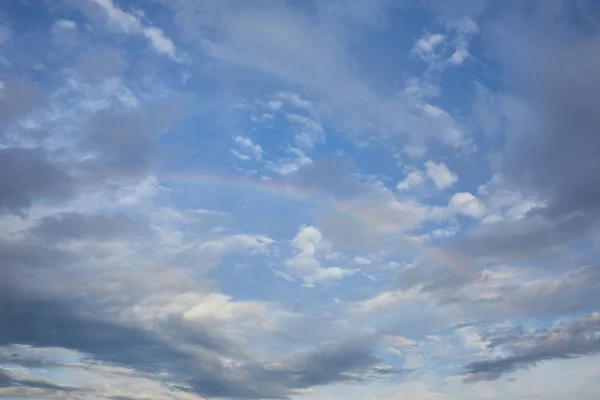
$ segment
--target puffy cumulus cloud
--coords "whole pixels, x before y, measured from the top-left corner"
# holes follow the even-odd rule
[[[424,176],[421,171],[417,170],[412,170],[406,174],[405,178],[396,185],[396,188],[401,191],[405,191],[420,185],[425,182]]]
[[[472,194],[467,192],[462,192],[460,193],[455,193],[452,197],[449,202],[448,207],[458,213],[475,218],[481,218],[486,212],[485,205],[478,199]]]
[[[301,278],[307,286],[311,287],[320,282],[332,280],[338,280],[355,273],[355,270],[345,269],[338,266],[328,267],[322,266],[322,263],[327,263],[331,261],[331,257],[327,257],[327,253],[330,249],[330,243],[324,239],[322,233],[314,226],[301,225],[297,234],[290,242],[291,247],[298,253],[284,262],[288,272],[293,276]]]
[[[243,154],[233,148],[232,153],[242,160],[246,161],[252,158],[259,160],[261,160],[264,152],[259,144],[253,144],[252,140],[246,137],[238,136],[234,137],[234,141],[240,148],[243,152],[248,154]]]
[[[435,48],[443,43],[445,39],[444,35],[438,33],[434,34],[429,34],[422,37],[415,43],[413,50],[415,52],[421,57],[426,58],[430,56],[434,52]]]
[[[458,176],[449,170],[445,163],[441,162],[437,164],[432,161],[428,161],[425,163],[426,173],[431,180],[437,189],[444,189],[452,186],[456,182],[458,181]]]

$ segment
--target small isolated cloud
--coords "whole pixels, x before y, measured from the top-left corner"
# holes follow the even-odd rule
[[[469,42],[479,31],[479,27],[477,23],[468,17],[464,17],[450,25],[455,31],[455,36],[453,42],[455,49],[448,61],[451,65],[455,66],[462,65],[464,62],[470,55],[468,48]]]
[[[458,180],[458,176],[449,170],[445,163],[441,162],[437,164],[432,161],[428,161],[424,164],[426,169],[425,171],[430,180],[432,181],[436,188],[440,190],[448,188],[454,185]]]
[[[486,212],[486,208],[484,204],[472,194],[468,192],[461,192],[453,195],[449,202],[448,207],[454,212],[475,218],[482,218]]]
[[[330,244],[323,237],[322,233],[314,226],[301,225],[297,234],[290,242],[290,246],[296,251],[296,255],[286,260],[285,263],[288,273],[303,280],[305,285],[309,287],[314,287],[316,283],[333,280],[338,280],[357,272],[336,266],[328,267],[322,266],[321,258],[319,253],[330,248]],[[327,262],[327,257],[322,257],[325,262]]]
[[[237,158],[243,161],[248,161],[251,159],[261,160],[264,153],[260,145],[253,143],[251,139],[241,136],[235,136],[234,141],[238,146],[240,150],[232,149],[231,151]]]
[[[416,41],[413,48],[413,52],[419,55],[422,59],[428,60],[434,52],[436,48],[442,44],[446,38],[441,34],[438,33],[434,34],[428,34],[422,37]]]
[[[400,191],[404,191],[409,190],[424,183],[425,181],[424,177],[421,171],[417,170],[412,170],[405,176],[404,180],[400,181],[395,187]]]
[[[60,19],[55,22],[54,26],[58,28],[69,30],[71,30],[76,29],[77,25],[75,21],[64,19]]]

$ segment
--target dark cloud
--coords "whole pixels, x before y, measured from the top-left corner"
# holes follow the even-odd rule
[[[9,126],[28,114],[37,106],[43,104],[44,100],[43,94],[34,86],[28,82],[21,79],[9,79],[4,82],[4,86],[0,91],[0,139],[6,134],[6,130]]]
[[[493,164],[502,175],[508,187],[526,195],[533,195],[544,202],[543,206],[530,211],[523,219],[493,224],[477,229],[464,240],[456,244],[454,251],[477,260],[511,261],[549,255],[562,246],[582,238],[598,229],[600,218],[600,136],[600,76],[597,72],[600,67],[600,26],[597,21],[600,11],[593,1],[556,1],[535,5],[525,13],[522,3],[506,8],[499,19],[484,35],[493,55],[497,56],[506,73],[506,78],[510,88],[518,88],[519,98],[504,96],[503,101],[497,101],[505,130],[506,145]]]
[[[532,113],[526,121],[510,120],[508,141],[502,162],[506,177],[519,186],[532,189],[550,202],[543,215],[553,220],[578,212],[586,216],[596,218],[600,210],[600,178],[596,172],[600,167],[600,78],[596,72],[600,67],[600,27],[590,27],[592,32],[586,32],[565,13],[549,20],[537,20],[535,25],[526,24],[518,31],[519,39],[515,44],[508,62],[525,84]],[[587,15],[577,14],[573,18],[589,21]],[[504,48],[510,46],[502,36],[500,45]],[[558,18],[559,24],[553,24]]]
[[[531,367],[541,362],[556,359],[564,359],[578,357],[600,353],[600,315],[596,313],[578,320],[560,323],[553,327],[546,329],[541,329],[523,333],[517,336],[513,330],[506,338],[506,331],[491,333],[489,338],[493,341],[490,347],[499,348],[510,355],[496,359],[473,362],[464,367],[468,380],[494,380],[505,374],[509,373],[521,368]]]
[[[549,209],[537,209],[529,212],[524,219],[502,221],[481,225],[471,230],[467,236],[445,246],[445,251],[465,260],[481,262],[487,262],[502,261],[506,262],[529,261],[540,257],[548,259],[555,256],[568,245],[584,238],[585,234],[600,224],[589,215],[575,213],[554,219],[548,219],[543,215]]]
[[[94,182],[115,179],[139,178],[149,170],[156,156],[159,137],[166,130],[176,121],[183,116],[190,97],[184,94],[179,94],[148,104],[137,113],[126,113],[113,110],[105,110],[95,113],[89,120],[85,128],[85,137],[80,146],[83,153],[91,153],[94,157],[76,165],[81,174]]]
[[[372,346],[365,342],[346,342],[284,357],[279,364],[246,361],[237,367],[225,366],[213,350],[222,349],[220,345],[209,341],[200,342],[202,332],[197,332],[193,342],[187,342],[180,335],[171,337],[156,332],[99,319],[86,314],[72,304],[53,301],[30,301],[14,296],[0,298],[0,320],[6,328],[0,332],[0,345],[22,344],[40,347],[61,347],[77,351],[98,361],[119,365],[150,373],[168,372],[173,378],[172,385],[188,388],[201,395],[221,397],[248,398],[286,398],[293,390],[347,380],[359,380],[361,373],[365,372],[379,360],[372,353]],[[186,350],[185,343],[194,343],[194,351]],[[390,373],[384,371],[378,374]]]
[[[21,213],[32,205],[34,200],[63,200],[71,194],[74,188],[73,180],[69,174],[47,158],[46,154],[41,149],[18,147],[0,149],[0,211],[16,213]]]
[[[167,372],[171,378],[164,382],[177,390],[192,391],[201,395],[230,398],[285,398],[298,389],[348,380],[361,380],[366,372],[376,377],[390,372],[372,369],[379,360],[373,353],[372,343],[365,341],[349,341],[284,356],[277,360],[253,361],[239,345],[230,340],[220,326],[193,327],[181,316],[173,316],[161,322],[156,320],[150,329],[131,320],[127,322],[118,317],[118,311],[132,305],[102,290],[84,290],[87,280],[100,280],[99,285],[112,282],[113,277],[97,275],[86,267],[87,254],[81,254],[76,250],[65,250],[64,241],[81,238],[98,242],[129,233],[128,220],[119,216],[94,216],[65,213],[41,219],[38,224],[23,232],[24,237],[18,242],[4,242],[0,254],[0,278],[2,285],[0,292],[0,346],[23,345],[45,348],[52,347],[70,349],[93,361],[126,367],[142,373],[154,374]],[[222,357],[234,358],[239,362],[235,367],[225,363]],[[59,289],[66,284],[81,287],[67,291]],[[40,363],[38,368],[54,368],[52,365]],[[34,367],[33,360],[25,360],[27,366]]]
[[[91,118],[88,124],[88,135],[84,142],[84,149],[93,152],[96,157],[89,163],[92,169],[109,176],[135,176],[148,169],[152,153],[156,150],[155,137],[149,132],[145,130],[141,120],[133,115],[108,111],[100,111]]]
[[[555,317],[592,312],[600,308],[600,265],[590,265],[584,267],[568,269],[544,278],[534,279],[511,279],[504,282],[488,282],[483,276],[477,281],[475,290],[438,290],[439,304],[443,306],[458,306],[467,317],[478,319],[494,319],[522,317],[526,318]]]
[[[38,221],[34,228],[32,228],[32,233],[43,240],[63,240],[76,239],[83,240],[85,239],[100,240],[116,239],[144,233],[144,224],[140,221],[127,216],[123,214],[100,214],[94,215],[71,212],[66,212],[45,217]]]

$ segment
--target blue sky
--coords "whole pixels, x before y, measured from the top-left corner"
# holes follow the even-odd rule
[[[598,262],[600,214],[600,77],[600,10],[594,1],[496,2],[484,0],[407,1],[65,0],[7,0],[0,5],[0,283],[0,398],[159,400],[257,399],[332,400],[594,399],[600,389],[600,268]]]

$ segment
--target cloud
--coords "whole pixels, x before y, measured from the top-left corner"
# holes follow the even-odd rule
[[[287,114],[286,117],[289,121],[293,122],[302,126],[302,131],[296,134],[294,139],[299,146],[307,148],[312,148],[318,143],[324,142],[325,138],[325,134],[322,126],[312,119],[296,114]]]
[[[457,120],[447,112],[441,117],[433,115],[420,107],[428,103],[425,98],[415,96],[413,80],[408,80],[407,85],[396,89],[402,95],[386,96],[373,89],[368,80],[353,68],[354,59],[343,34],[350,28],[339,25],[339,16],[334,17],[325,13],[326,7],[318,8],[319,18],[312,19],[287,7],[253,8],[241,7],[238,11],[236,6],[228,4],[218,9],[182,0],[173,4],[183,4],[189,15],[211,15],[212,19],[202,19],[202,29],[198,29],[198,22],[191,17],[178,14],[182,30],[196,43],[201,43],[201,52],[218,61],[238,68],[256,71],[277,81],[282,81],[298,86],[312,95],[327,99],[328,109],[318,110],[328,113],[334,112],[341,125],[352,138],[398,142],[398,136],[408,139],[412,148],[423,148],[427,140],[440,140],[447,146],[461,147],[467,144],[466,134]],[[372,7],[384,12],[390,5],[380,1]],[[203,29],[214,30],[218,35],[210,36],[204,35]],[[278,109],[280,105],[278,101],[270,103]],[[423,89],[420,94],[428,93]]]
[[[444,42],[445,36],[441,34],[437,33],[435,34],[429,34],[422,37],[414,43],[413,51],[426,61],[432,56],[435,49]]]
[[[235,150],[231,150],[234,155],[244,161],[248,161],[250,156],[257,160],[261,160],[264,153],[260,145],[252,143],[252,140],[246,137],[237,136],[233,138],[235,142],[245,153],[247,153],[251,155],[242,154]]]
[[[92,0],[88,3],[78,0],[72,0],[72,4],[77,6],[94,22],[104,21],[104,19],[98,15],[99,10],[107,19],[109,27],[120,33],[142,35],[148,40],[156,52],[167,56],[176,62],[180,61],[176,48],[172,41],[168,38],[160,28],[144,25],[137,16],[126,12],[115,6],[112,0]]]
[[[451,25],[456,31],[454,42],[455,46],[455,50],[447,61],[451,64],[455,66],[463,64],[466,59],[470,56],[468,49],[468,42],[479,30],[478,24],[468,17],[464,17]]]
[[[428,295],[420,292],[419,288],[415,288],[407,291],[390,291],[381,293],[372,298],[358,302],[356,305],[355,311],[359,313],[369,313],[388,310],[414,302],[426,299]]]
[[[323,237],[322,233],[315,226],[310,226],[302,225],[294,238],[290,242],[290,246],[296,250],[297,254],[285,261],[288,272],[294,276],[301,278],[304,282],[306,286],[312,287],[317,283],[332,280],[339,280],[356,272],[356,271],[344,269],[337,266],[331,267],[324,267],[321,265],[322,253],[330,249],[330,244]],[[326,254],[324,259],[327,260]]]
[[[403,191],[408,190],[425,182],[422,172],[418,170],[412,170],[406,175],[405,179],[399,182],[396,186],[397,190]]]
[[[458,213],[475,218],[480,218],[484,216],[486,212],[484,204],[472,194],[467,192],[460,192],[453,195],[449,202],[448,207]]]
[[[305,152],[298,148],[292,147],[288,147],[286,152],[291,155],[282,159],[277,162],[268,161],[266,167],[271,170],[281,175],[286,176],[294,173],[304,166],[309,165],[314,161],[310,157],[305,154]]]
[[[127,64],[120,51],[116,49],[108,47],[97,46],[86,52],[83,52],[78,55],[75,67],[76,71],[86,80],[93,83],[99,83],[110,77],[118,76],[125,71]]]
[[[39,89],[30,83],[24,80],[16,78],[4,80],[0,90],[0,138],[4,138],[8,134],[7,129],[11,125],[34,110],[36,107],[44,105],[44,95]]]
[[[593,231],[597,225],[599,213],[596,192],[600,184],[595,173],[598,158],[594,152],[598,136],[596,132],[598,111],[594,109],[600,80],[591,72],[600,61],[596,48],[598,40],[595,30],[587,34],[581,32],[566,19],[555,27],[549,21],[561,11],[559,7],[547,9],[545,13],[538,9],[528,17],[521,14],[514,14],[497,25],[489,39],[514,83],[523,84],[523,95],[518,97],[496,92],[495,99],[500,103],[500,120],[506,128],[507,139],[505,147],[493,165],[504,178],[504,189],[520,192],[526,197],[533,196],[538,199],[537,208],[525,213],[519,221],[494,224],[496,230],[492,232],[492,228],[482,229],[481,236],[474,232],[473,239],[483,254],[483,248],[489,249],[491,257],[500,256],[499,252],[506,251],[506,258],[514,257],[516,253],[532,257],[550,249],[569,244]],[[575,7],[573,11],[588,21],[584,11],[586,2],[581,2],[581,8]],[[529,50],[533,47],[540,49],[534,53]]]
[[[49,160],[42,149],[35,149],[19,147],[0,148],[0,168],[3,172],[0,176],[0,211],[15,213],[22,213],[30,207],[35,199],[44,201],[61,200],[68,198],[73,191],[75,186],[73,178],[60,165]]]
[[[427,161],[425,164],[426,172],[427,176],[431,179],[437,189],[445,189],[451,187],[454,183],[458,181],[458,177],[453,173],[449,170],[445,163],[441,162],[437,164],[432,161]]]
[[[560,323],[550,328],[535,330],[528,332],[518,333],[514,336],[506,337],[501,332],[496,336],[492,334],[490,338],[494,346],[503,348],[507,355],[496,359],[472,362],[465,367],[465,371],[469,380],[496,379],[503,374],[510,373],[520,368],[527,368],[548,360],[557,359],[564,359],[600,353],[600,341],[598,337],[600,326],[600,316],[596,313],[577,320]]]
[[[76,29],[77,26],[75,21],[64,19],[60,19],[55,22],[55,26],[59,28],[65,29],[69,30]]]

